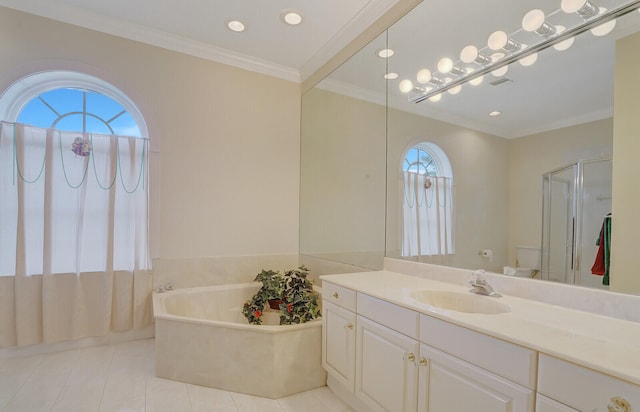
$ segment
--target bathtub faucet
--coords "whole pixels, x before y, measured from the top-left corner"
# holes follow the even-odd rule
[[[472,272],[472,275],[469,283],[472,287],[469,292],[492,297],[502,297],[499,293],[495,292],[492,286],[487,283],[485,276],[485,271],[481,269]]]
[[[167,282],[164,286],[161,284],[158,285],[157,293],[163,293],[166,291],[172,291],[173,289],[173,283],[171,282]]]

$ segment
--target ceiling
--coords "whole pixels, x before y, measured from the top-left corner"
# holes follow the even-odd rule
[[[334,72],[321,86],[382,104],[388,102],[392,107],[508,138],[518,137],[566,126],[611,117],[613,102],[613,72],[615,39],[640,29],[640,13],[632,13],[620,19],[611,35],[600,38],[584,33],[568,51],[544,50],[532,68],[513,63],[505,77],[509,81],[497,86],[490,84],[497,79],[487,74],[482,85],[472,88],[466,84],[459,95],[445,94],[441,102],[407,103],[407,96],[399,92],[398,83],[405,78],[414,80],[418,69],[427,68],[435,72],[438,59],[447,56],[457,60],[460,49],[469,43],[484,47],[489,34],[498,29],[511,33],[519,29],[522,17],[528,10],[539,8],[548,14],[559,9],[561,0],[457,0],[453,8],[450,0],[425,0],[399,22]],[[297,82],[304,81],[379,18],[401,0],[174,0],[0,0],[0,5],[87,28]],[[288,26],[281,21],[280,16],[285,9],[299,10],[304,20],[299,26]],[[246,32],[236,33],[228,30],[225,23],[232,18],[242,20],[247,26]],[[385,60],[375,57],[375,51],[388,45],[397,52],[392,58]],[[611,8],[632,0],[591,0],[602,6]],[[388,71],[398,72],[398,80],[384,81],[381,76]],[[502,116],[491,118],[486,113],[493,110],[503,111]]]
[[[149,44],[193,55],[298,82],[303,81],[393,6],[398,0],[187,0],[0,0],[0,5],[22,11]],[[281,21],[280,14],[285,9],[293,9],[302,13],[303,21],[299,26],[288,26]],[[245,32],[237,33],[230,31],[225,24],[230,19],[242,20],[248,28]]]
[[[459,94],[453,95],[445,92],[440,102],[411,103],[398,87],[400,80],[409,79],[415,84],[417,71],[426,68],[437,74],[437,62],[443,57],[449,57],[456,61],[462,48],[471,43],[486,51],[487,39],[492,32],[500,29],[512,34],[520,29],[522,17],[530,10],[538,8],[544,11],[549,20],[566,24],[579,17],[566,15],[559,11],[561,0],[520,0],[516,2],[504,0],[457,0],[455,9],[449,0],[425,0],[391,28],[330,75],[319,87],[380,104],[387,102],[391,107],[507,138],[514,138],[611,117],[613,112],[615,40],[640,29],[640,13],[632,12],[618,19],[615,29],[607,36],[597,37],[588,32],[577,37],[572,47],[562,52],[551,48],[539,53],[537,62],[528,68],[513,62],[503,78],[487,74],[479,87],[465,84]],[[593,0],[597,4],[611,9],[630,2],[629,0]],[[376,57],[376,51],[386,47],[393,49],[396,53],[387,60]],[[400,76],[395,80],[383,80],[383,74],[394,71]],[[502,111],[502,116],[489,117],[488,113],[494,110]],[[480,67],[472,63],[465,65],[459,61],[461,67]],[[491,84],[500,79],[508,80],[498,85]],[[533,42],[539,37],[527,32]]]

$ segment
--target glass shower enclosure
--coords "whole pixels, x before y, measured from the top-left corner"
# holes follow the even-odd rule
[[[594,263],[598,249],[597,242],[604,219],[611,211],[612,161],[610,157],[579,161],[543,174],[543,214],[541,279],[590,287],[607,288],[602,282],[603,277],[591,274],[591,268]]]

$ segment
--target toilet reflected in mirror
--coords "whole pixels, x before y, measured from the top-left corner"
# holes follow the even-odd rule
[[[539,273],[541,262],[541,251],[540,247],[519,245],[521,246],[516,246],[516,259],[514,267],[508,266],[504,266],[503,271],[504,274],[510,276],[526,278],[535,278]]]

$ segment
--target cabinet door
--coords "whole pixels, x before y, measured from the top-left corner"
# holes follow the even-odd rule
[[[542,395],[538,394],[536,400],[536,412],[578,412],[578,410],[574,409],[563,404],[548,398]]]
[[[503,412],[533,412],[535,394],[533,390],[520,385],[440,351],[423,344],[420,349],[420,357],[427,360],[427,372],[421,375],[426,379],[420,381],[419,408],[420,412]]]
[[[322,320],[323,324],[322,333],[323,344],[322,345],[322,362],[323,366],[336,380],[342,384],[352,393],[354,392],[355,372],[355,331],[356,315],[351,312],[329,302],[323,299]]]
[[[373,411],[402,412],[412,412],[417,410],[417,389],[418,369],[416,364],[419,345],[417,341],[358,315],[357,322],[356,396]]]

